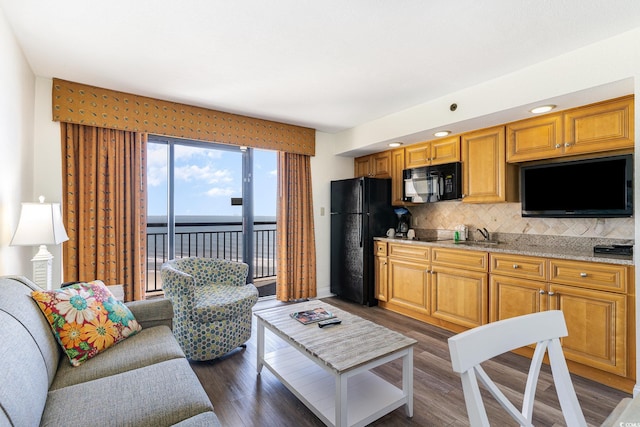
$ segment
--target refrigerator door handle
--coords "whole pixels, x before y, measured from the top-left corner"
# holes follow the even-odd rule
[[[360,223],[358,229],[359,227],[359,246],[362,247],[363,247],[363,227],[364,225],[363,214],[360,214],[359,217],[359,221]]]

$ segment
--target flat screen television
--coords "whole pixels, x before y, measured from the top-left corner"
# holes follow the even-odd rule
[[[609,157],[525,166],[521,167],[521,196],[523,217],[542,217],[561,218],[571,217],[586,218],[609,217],[631,217],[633,213],[633,154]]]

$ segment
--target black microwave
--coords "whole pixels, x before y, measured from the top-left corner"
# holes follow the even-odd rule
[[[462,166],[461,162],[453,162],[444,164],[407,169],[403,170],[403,200],[407,202],[418,203],[427,203],[448,200],[462,199]]]

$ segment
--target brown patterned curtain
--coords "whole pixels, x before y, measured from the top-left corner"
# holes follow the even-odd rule
[[[146,253],[146,152],[147,134],[102,128],[61,122],[62,155],[63,163],[63,220],[70,240],[63,245],[63,276],[65,281],[87,281],[99,278],[108,285],[123,284],[126,301],[145,299]]]
[[[277,274],[276,297],[278,301],[288,301],[311,298],[317,296],[316,283],[316,260],[310,162],[310,157],[306,155],[279,152],[278,162],[277,250]]]

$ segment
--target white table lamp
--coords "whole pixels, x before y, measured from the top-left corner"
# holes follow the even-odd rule
[[[21,213],[18,224],[10,245],[15,246],[40,246],[38,252],[32,260],[33,264],[33,281],[41,287],[48,290],[52,289],[52,264],[53,256],[47,249],[46,245],[51,244],[57,245],[69,239],[62,222],[60,203],[44,203],[44,196],[39,196],[40,203],[22,203]]]

